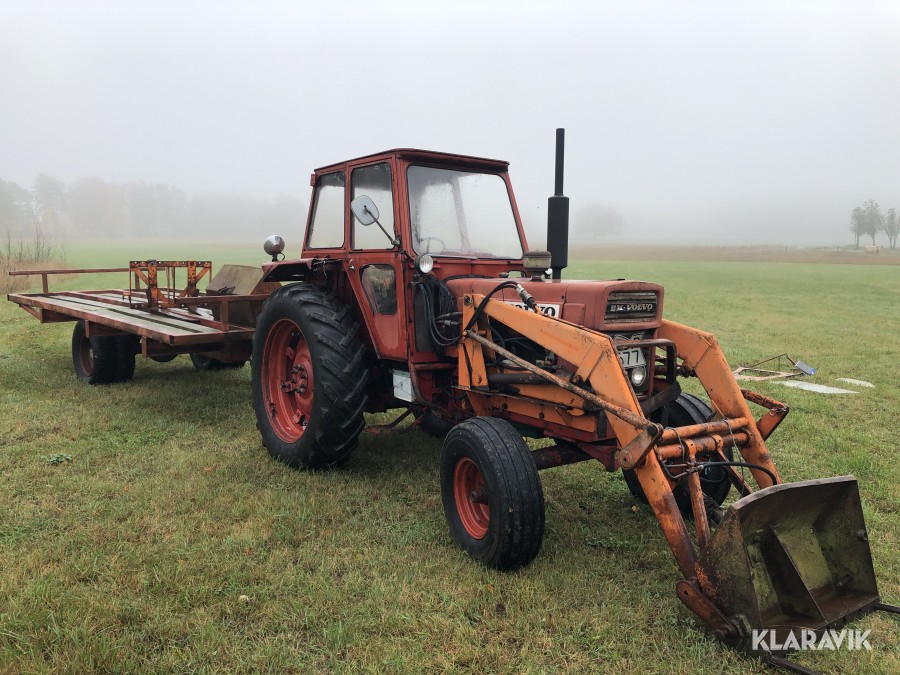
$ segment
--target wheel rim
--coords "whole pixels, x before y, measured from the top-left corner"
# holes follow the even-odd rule
[[[475,539],[483,539],[487,533],[490,520],[490,516],[484,479],[477,465],[470,458],[462,457],[456,465],[454,471],[453,485],[456,508],[463,526],[467,533]]]
[[[311,356],[308,344],[299,326],[291,319],[280,319],[269,330],[265,340],[262,363],[263,390],[265,394],[273,429],[283,441],[293,443],[300,439],[304,433],[312,415],[314,382]]]
[[[78,352],[79,366],[86,377],[91,377],[93,372],[93,353],[91,347],[91,342],[89,338],[85,336],[82,336],[79,342]]]

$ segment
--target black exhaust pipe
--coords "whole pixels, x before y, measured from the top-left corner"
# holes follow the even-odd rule
[[[551,255],[552,278],[556,280],[561,279],[561,272],[567,265],[568,254],[569,200],[563,193],[564,152],[565,132],[564,128],[557,128],[556,133],[556,159],[555,182],[555,194],[548,199],[547,248]]]

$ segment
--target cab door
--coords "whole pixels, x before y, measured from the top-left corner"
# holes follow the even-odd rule
[[[351,216],[350,232],[351,278],[357,295],[363,320],[367,323],[373,339],[373,345],[379,357],[407,361],[408,345],[406,325],[406,309],[403,293],[403,268],[400,254],[377,224],[365,226]],[[395,225],[398,221],[392,167],[388,160],[350,168],[350,180],[349,201],[364,194],[373,200],[379,211],[379,221],[384,230],[396,237],[400,236]]]

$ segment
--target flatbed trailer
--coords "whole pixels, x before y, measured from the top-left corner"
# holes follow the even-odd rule
[[[131,261],[128,267],[115,268],[61,269],[10,272],[18,276],[42,276],[42,291],[38,293],[11,293],[6,297],[43,323],[77,322],[73,336],[73,360],[76,374],[89,382],[98,356],[117,361],[105,368],[110,372],[91,383],[102,383],[129,379],[133,371],[133,360],[136,354],[159,361],[168,361],[180,354],[190,354],[196,367],[204,370],[243,365],[250,357],[255,318],[270,292],[281,284],[261,283],[262,268],[226,264],[203,291],[197,286],[202,279],[211,274],[212,264],[206,261],[149,261]],[[128,273],[128,288],[50,292],[49,276],[88,273]],[[178,288],[174,277],[183,269],[187,278],[184,287]],[[114,369],[118,375],[109,375]]]

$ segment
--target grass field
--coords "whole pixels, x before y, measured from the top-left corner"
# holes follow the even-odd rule
[[[165,365],[139,359],[135,380],[125,384],[91,388],[74,380],[69,350],[71,324],[42,325],[10,303],[0,304],[0,672],[521,672],[730,673],[762,672],[761,665],[719,645],[674,595],[677,570],[650,510],[633,501],[622,478],[587,462],[542,473],[548,524],[541,553],[531,566],[509,575],[478,567],[453,545],[444,522],[438,488],[439,442],[418,431],[396,436],[365,435],[347,467],[331,472],[296,472],[269,460],[256,432],[250,403],[249,370],[196,373],[185,356]],[[734,366],[784,352],[818,367],[814,382],[833,385],[838,377],[860,378],[876,385],[853,396],[823,396],[764,382],[753,388],[789,403],[793,411],[769,443],[784,478],[794,480],[852,473],[859,479],[880,590],[887,601],[900,601],[900,421],[900,270],[895,266],[626,260],[574,261],[568,278],[640,278],[665,284],[667,317],[715,332]],[[828,672],[900,673],[900,623],[883,614],[864,618],[873,652],[801,653],[799,663]],[[216,262],[261,262],[257,247],[199,246],[195,249],[156,246],[69,248],[69,265],[119,265],[131,258],[209,257]],[[110,287],[109,277],[62,278],[68,288]]]

